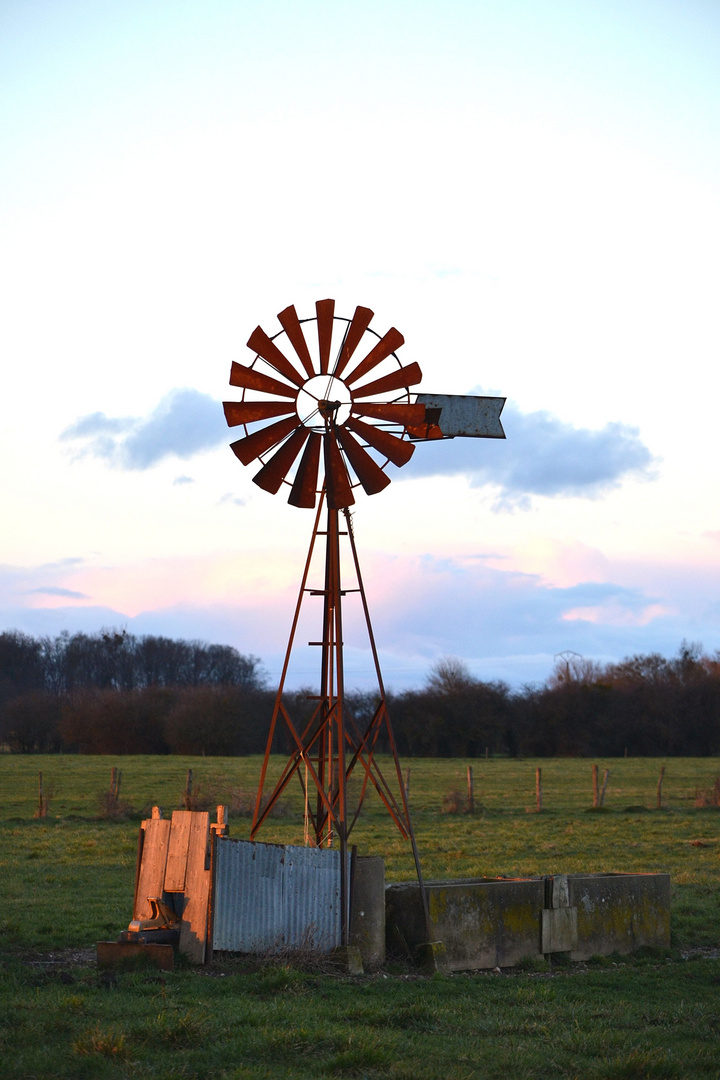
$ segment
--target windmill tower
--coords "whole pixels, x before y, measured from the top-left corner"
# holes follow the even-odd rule
[[[288,503],[315,511],[314,524],[273,713],[259,783],[251,832],[252,840],[295,775],[303,787],[312,840],[318,847],[338,843],[341,853],[342,940],[347,944],[349,897],[347,859],[348,841],[370,787],[374,788],[404,838],[410,840],[429,927],[420,863],[381,673],[349,510],[359,487],[372,496],[389,485],[388,464],[403,466],[411,459],[416,441],[467,436],[505,438],[499,418],[505,399],[412,394],[423,376],[417,362],[403,366],[396,354],[405,338],[393,327],[382,336],[370,327],[374,312],[358,305],[351,319],[337,316],[333,299],[317,301],[315,317],[300,320],[292,304],[277,315],[281,328],[272,338],[258,326],[246,343],[255,355],[249,367],[233,361],[229,383],[242,391],[241,400],[223,403],[228,426],[243,428],[243,435],[230,445],[242,464],[261,463],[253,481],[271,494],[289,487]],[[356,583],[377,678],[377,706],[370,721],[359,725],[345,701],[342,604],[347,589],[341,578],[341,536],[349,545]],[[322,634],[316,644],[321,650],[319,691],[309,720],[292,717],[282,697],[303,602],[309,596],[322,597]],[[278,726],[284,727],[292,747],[282,773],[265,798],[270,753]],[[308,586],[312,561],[319,538],[324,536],[324,575],[321,587]],[[390,776],[382,773],[375,751],[383,736],[393,756]],[[348,781],[355,771],[362,779],[356,806],[348,807]]]

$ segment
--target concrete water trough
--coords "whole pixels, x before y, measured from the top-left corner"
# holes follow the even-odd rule
[[[558,875],[521,879],[478,879],[428,882],[425,886],[434,936],[444,944],[445,963],[449,971],[511,967],[527,959],[561,953],[578,962],[594,956],[631,953],[643,947],[667,948],[670,943],[670,878],[668,874],[595,874]],[[390,884],[386,891],[386,921],[389,947],[412,954],[427,938],[420,891],[417,883]]]

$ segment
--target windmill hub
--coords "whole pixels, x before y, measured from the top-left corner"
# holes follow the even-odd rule
[[[324,430],[326,421],[330,421],[337,425],[342,425],[350,417],[352,402],[350,390],[342,380],[328,375],[319,375],[308,379],[303,385],[298,394],[296,407],[299,418],[304,427],[314,430]]]

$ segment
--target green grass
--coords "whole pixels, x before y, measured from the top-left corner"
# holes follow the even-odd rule
[[[541,962],[522,972],[424,978],[400,967],[359,979],[345,979],[275,964],[260,969],[235,961],[165,974],[140,968],[113,975],[45,955],[51,950],[87,947],[126,928],[131,912],[139,818],[156,802],[168,813],[180,804],[187,768],[192,766],[197,783],[221,803],[236,789],[254,790],[258,759],[30,757],[0,756],[0,1056],[2,1077],[147,1078],[371,1077],[376,1078],[495,1077],[670,1078],[719,1077],[720,959],[680,959],[694,948],[720,946],[720,812],[695,808],[695,790],[711,788],[719,768],[713,759],[597,761],[611,773],[604,812],[592,812],[591,760],[474,760],[476,801],[485,808],[474,815],[442,813],[442,798],[453,787],[463,788],[467,761],[410,760],[410,802],[427,878],[588,871],[668,871],[673,879],[673,950],[667,955],[549,969]],[[413,877],[410,854],[375,798],[371,800],[355,835],[361,852],[385,855],[389,881]],[[111,765],[123,768],[122,795],[137,813],[129,820],[99,820],[99,795],[108,788]],[[261,838],[302,843],[302,801],[293,793],[286,818],[272,819]],[[56,788],[47,819],[35,820],[38,769]],[[544,812],[534,813],[535,765],[543,767]],[[666,765],[663,812],[653,810],[659,768]],[[231,836],[248,836],[249,820],[231,817]]]
[[[22,1077],[115,1078],[255,1078],[367,1077],[415,1080],[452,1077],[514,1078],[554,1076],[573,1078],[672,1078],[717,1077],[720,961],[663,964],[655,962],[548,975],[495,976],[486,974],[420,979],[397,975],[342,980],[281,967],[253,973],[227,964],[208,973],[180,971],[166,975],[139,970],[111,976],[85,968],[47,970],[7,965],[0,970],[0,1052],[5,1080]]]

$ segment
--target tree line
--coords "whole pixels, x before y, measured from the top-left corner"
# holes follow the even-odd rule
[[[106,630],[94,635],[62,633],[55,638],[34,638],[13,630],[0,635],[0,747],[14,752],[151,753],[227,755],[263,753],[274,697],[258,658],[225,646],[153,636],[136,637],[124,631]],[[603,666],[572,653],[562,654],[546,683],[513,691],[504,682],[476,680],[462,661],[448,658],[434,665],[422,688],[389,695],[387,699],[400,756],[471,757],[491,755],[529,756],[720,755],[720,652],[709,657],[699,645],[683,643],[674,658],[645,653]],[[369,721],[378,703],[372,693],[347,694],[346,705],[360,727]],[[310,690],[287,694],[286,706],[299,723],[311,714]],[[277,750],[290,750],[281,731],[277,737]]]

